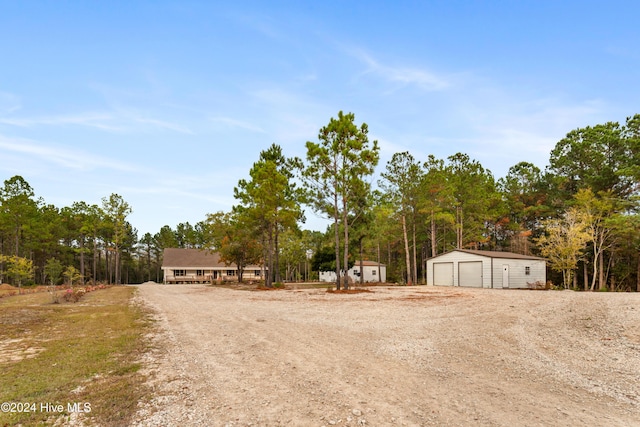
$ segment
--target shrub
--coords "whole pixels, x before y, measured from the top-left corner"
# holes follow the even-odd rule
[[[75,303],[80,300],[81,297],[86,293],[85,289],[80,288],[75,290],[71,289],[67,289],[67,290],[64,295],[64,300],[68,302],[73,302]]]

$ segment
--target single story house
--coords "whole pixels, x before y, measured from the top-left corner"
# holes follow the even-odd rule
[[[364,274],[363,279],[364,282],[386,282],[386,265],[371,261],[362,261],[362,273]],[[360,283],[360,261],[356,261],[352,268],[348,270],[348,276],[353,283]],[[321,271],[319,274],[319,280],[325,282],[336,282],[336,275],[335,271]]]
[[[212,281],[238,281],[238,272],[236,264],[227,265],[220,260],[220,255],[216,252],[201,249],[181,248],[166,248],[164,251],[162,268],[164,275],[163,284],[180,283],[208,283]],[[254,265],[250,265],[245,267],[243,274],[243,279],[248,280],[262,280],[262,266]]]
[[[546,262],[543,258],[507,252],[457,249],[427,260],[427,284],[441,286],[456,286],[486,288],[534,288],[536,284],[544,284],[546,280]]]

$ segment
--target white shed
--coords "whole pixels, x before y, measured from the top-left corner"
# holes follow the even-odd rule
[[[371,261],[366,261],[362,261],[362,269],[364,273],[363,282],[386,282],[386,265]],[[348,275],[352,283],[360,283],[360,261],[355,261],[355,262],[352,268],[348,270]],[[319,272],[319,281],[328,282],[335,282],[336,278],[335,271],[323,271]]]
[[[542,258],[507,252],[470,250],[457,249],[427,260],[427,284],[442,286],[456,286],[486,288],[533,288],[535,283],[546,283],[546,261]]]
[[[382,264],[372,261],[365,261],[367,260],[361,262],[357,260],[350,271],[355,276],[354,281],[359,282],[360,280],[360,267],[362,263],[362,271],[364,275],[363,280],[365,282],[386,282],[386,265]]]

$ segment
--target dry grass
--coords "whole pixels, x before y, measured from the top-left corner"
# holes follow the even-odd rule
[[[35,411],[12,413],[0,412],[0,426],[17,425],[50,425],[57,420],[65,424],[73,417],[84,417],[90,425],[127,425],[136,410],[137,402],[146,398],[142,375],[138,373],[140,366],[137,361],[145,348],[143,333],[148,321],[140,309],[130,304],[130,299],[135,289],[128,287],[114,287],[86,294],[78,303],[51,304],[51,295],[44,293],[22,295],[0,299],[0,368],[2,375],[0,386],[0,402],[35,403]],[[82,414],[69,413],[67,405],[77,402],[90,404],[91,412]],[[60,415],[41,409],[41,404],[63,405],[64,410]]]

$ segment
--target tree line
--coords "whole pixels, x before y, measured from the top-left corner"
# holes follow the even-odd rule
[[[71,282],[90,280],[94,282],[122,283],[124,267],[132,262],[132,249],[137,242],[136,231],[126,219],[131,212],[131,207],[121,196],[114,194],[103,198],[101,206],[77,202],[68,207],[59,208],[46,202],[41,198],[36,198],[34,190],[22,176],[15,176],[5,181],[0,193],[0,282],[13,282],[18,285],[35,283],[40,284],[51,283],[56,284],[65,277]]]
[[[613,122],[572,130],[554,146],[545,171],[525,160],[511,167],[506,176],[499,179],[466,153],[456,153],[444,159],[432,155],[418,160],[409,152],[395,153],[374,179],[380,156],[377,141],[369,141],[367,123],[357,124],[353,113],[340,113],[318,132],[317,140],[307,142],[305,158],[286,157],[277,143],[260,152],[246,179],[241,179],[234,188],[235,205],[229,211],[212,213],[194,226],[186,222],[138,237],[136,229],[126,220],[132,209],[117,193],[103,199],[101,207],[80,202],[60,209],[37,198],[28,183],[18,175],[6,181],[0,192],[0,243],[1,247],[0,272],[4,281],[44,283],[61,268],[61,280],[75,270],[79,279],[117,283],[161,280],[162,251],[171,247],[196,248],[219,251],[224,262],[237,264],[241,278],[245,265],[264,265],[266,287],[285,280],[302,280],[317,277],[318,270],[336,270],[336,287],[350,287],[346,272],[356,260],[373,260],[387,265],[387,278],[407,285],[426,281],[426,259],[454,249],[499,250],[546,257],[551,270],[548,278],[560,287],[590,290],[640,290],[640,217],[638,213],[638,185],[640,181],[640,114],[628,118],[624,125]],[[302,229],[305,206],[332,221],[325,233]]]

